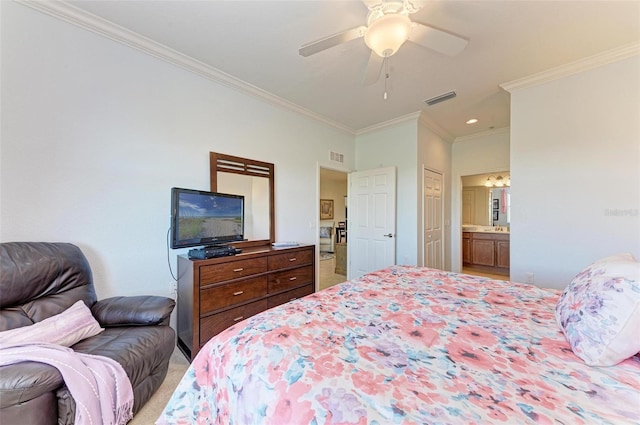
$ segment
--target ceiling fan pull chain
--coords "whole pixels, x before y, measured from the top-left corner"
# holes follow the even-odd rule
[[[388,96],[387,92],[388,82],[390,74],[389,73],[389,64],[388,66],[389,57],[385,56],[383,60],[384,64],[385,72],[385,79],[384,83],[385,85],[385,89],[383,97],[384,100],[387,100]]]

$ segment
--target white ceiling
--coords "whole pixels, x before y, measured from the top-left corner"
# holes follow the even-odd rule
[[[640,1],[431,1],[410,19],[468,38],[469,44],[453,59],[407,41],[391,59],[389,99],[383,101],[384,77],[369,87],[362,82],[370,52],[361,38],[305,58],[297,53],[301,45],[366,23],[367,7],[360,1],[154,1],[71,1],[74,5],[189,56],[355,132],[423,110],[428,120],[450,139],[509,125],[509,95],[499,85],[640,40]],[[457,91],[457,98],[432,106],[424,105],[424,100],[451,90]],[[480,119],[476,125],[464,124],[470,118]]]

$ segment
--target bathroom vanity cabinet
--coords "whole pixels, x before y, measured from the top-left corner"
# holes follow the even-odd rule
[[[510,235],[505,233],[495,232],[463,232],[462,249],[463,247],[463,265],[469,267],[473,267],[500,274],[509,274],[510,259],[509,254],[510,249],[509,244]]]

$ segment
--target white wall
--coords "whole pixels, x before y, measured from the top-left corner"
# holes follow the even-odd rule
[[[355,146],[356,152],[356,170],[360,171],[377,168],[393,166],[397,169],[396,242],[396,264],[417,265],[418,257],[418,234],[416,226],[418,218],[418,198],[417,193],[418,169],[416,165],[417,143],[417,128],[416,119],[356,136]]]
[[[169,224],[171,186],[201,189],[209,188],[209,151],[215,151],[275,163],[276,239],[314,243],[316,239],[317,201],[317,164],[327,163],[329,150],[344,153],[346,170],[354,167],[354,136],[203,78],[162,61],[14,2],[1,2],[2,64],[0,206],[0,241],[66,241],[78,244],[91,262],[99,298],[117,295],[150,294],[167,295],[172,280],[167,264],[166,237]],[[170,256],[175,274],[175,255],[182,251],[171,251]]]
[[[451,270],[451,234],[450,230],[451,222],[451,187],[452,147],[450,143],[432,131],[423,121],[419,120],[418,125],[417,176],[418,219],[417,223],[418,245],[418,265],[424,265],[424,258],[423,207],[423,169],[425,168],[442,173],[443,179],[443,194],[442,198],[443,210],[443,224],[444,232],[443,241],[444,253],[443,258],[445,270]]]
[[[452,146],[452,150],[451,209],[451,271],[461,272],[462,267],[461,227],[462,207],[462,176],[506,171],[510,169],[510,140],[509,129],[505,128],[457,139]]]
[[[402,121],[356,136],[356,169],[360,171],[374,168],[394,166],[397,171],[396,240],[396,260],[397,264],[416,265],[423,265],[422,208],[422,197],[423,171],[425,167],[443,174],[444,192],[442,201],[444,206],[443,211],[445,220],[444,257],[445,268],[450,269],[450,249],[449,218],[451,213],[449,192],[451,171],[451,144],[428,128],[420,118],[420,114],[416,114]]]
[[[640,80],[640,55],[533,87],[514,90],[511,95],[511,169],[512,193],[511,280],[524,281],[524,272],[533,272],[538,286],[564,288],[578,272],[596,259],[611,254],[628,251],[640,258]]]

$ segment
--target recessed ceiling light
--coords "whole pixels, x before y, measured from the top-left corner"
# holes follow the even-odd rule
[[[466,124],[474,124],[478,122],[478,119],[472,118],[474,119],[468,119],[470,120],[466,121]]]

